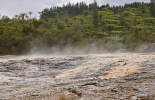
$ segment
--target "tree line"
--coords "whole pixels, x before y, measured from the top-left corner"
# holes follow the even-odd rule
[[[94,43],[98,46],[103,46],[109,49],[109,50],[123,48],[134,50],[138,46],[145,44],[154,43],[155,33],[155,5],[153,2],[147,3],[135,2],[130,4],[126,4],[123,6],[113,6],[105,5],[99,6],[95,0],[93,3],[88,5],[84,2],[73,4],[69,3],[66,5],[48,8],[45,8],[43,11],[39,12],[40,16],[40,19],[32,18],[33,12],[26,13],[22,13],[18,15],[15,15],[11,20],[9,17],[0,15],[0,55],[13,54],[21,54],[29,52],[32,47],[36,47],[41,48],[46,47],[50,47],[58,45],[61,47],[68,45],[74,47],[79,46],[83,46],[88,45]]]

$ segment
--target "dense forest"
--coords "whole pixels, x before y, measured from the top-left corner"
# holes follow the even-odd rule
[[[121,48],[127,49],[132,51],[138,46],[145,44],[154,43],[155,41],[155,3],[147,3],[135,2],[130,4],[126,4],[123,6],[113,6],[105,5],[99,6],[95,0],[93,3],[88,5],[84,2],[73,4],[69,3],[66,5],[48,8],[45,8],[43,11],[39,12],[41,18],[37,19],[32,17],[33,12],[23,13],[16,15],[12,18],[7,17],[9,16],[1,15],[0,18],[0,55],[13,54],[21,54],[26,53],[30,51],[32,47],[37,47],[35,48],[41,49],[45,47],[51,47],[59,45],[62,48],[66,46],[69,46],[73,48],[78,46],[82,48],[87,45],[95,44],[95,45],[100,47],[104,47],[110,50],[115,50]]]

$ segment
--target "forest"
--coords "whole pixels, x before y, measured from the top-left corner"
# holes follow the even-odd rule
[[[73,48],[78,46],[82,48],[83,47],[94,44],[98,47],[103,47],[109,49],[107,50],[127,49],[131,51],[134,51],[136,47],[142,45],[146,45],[151,43],[155,43],[155,5],[153,2],[147,3],[139,2],[135,2],[130,4],[126,4],[123,6],[109,6],[108,4],[100,6],[98,4],[95,0],[92,4],[87,4],[84,2],[74,4],[68,3],[67,5],[59,6],[48,8],[43,9],[43,11],[37,12],[41,15],[39,19],[32,17],[33,13],[34,12],[22,13],[15,15],[12,19],[5,15],[0,15],[0,55],[18,55],[22,54],[27,53],[34,47],[39,49],[48,48],[59,45],[60,49],[66,46],[69,46]]]

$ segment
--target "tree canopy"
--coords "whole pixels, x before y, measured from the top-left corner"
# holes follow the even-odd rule
[[[145,44],[154,43],[155,41],[155,15],[154,8],[155,6],[153,2],[147,3],[135,2],[130,4],[126,4],[123,6],[112,6],[106,5],[98,6],[96,1],[93,3],[88,5],[84,2],[73,4],[69,3],[66,5],[48,8],[46,8],[40,12],[40,19],[32,18],[33,12],[23,13],[14,16],[12,19],[4,15],[0,15],[0,55],[11,54],[20,54],[29,52],[33,46],[40,48],[45,46],[50,47],[58,45],[62,47],[69,45],[73,47],[79,46],[83,46],[94,43],[98,46],[105,46],[109,49],[115,49],[124,48],[128,49],[133,50],[138,46]]]

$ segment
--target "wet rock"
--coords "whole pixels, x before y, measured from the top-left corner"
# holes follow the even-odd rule
[[[69,93],[60,93],[62,94],[58,94],[56,98],[58,98],[55,100],[77,100],[77,96],[75,94]]]
[[[77,56],[45,57],[32,57],[10,58],[4,59],[6,58],[1,58],[0,65],[0,99],[6,99],[29,100],[39,100],[43,99],[48,100],[56,100],[55,95],[60,94],[58,97],[62,97],[65,100],[71,100],[75,99],[80,100],[138,100],[136,99],[143,100],[154,100],[155,92],[154,94],[155,86],[155,82],[154,78],[155,72],[155,56],[151,54],[102,54],[100,55],[85,55]],[[123,73],[124,69],[129,67],[135,68],[132,66],[137,66],[138,70],[134,70],[132,73],[128,73],[124,75],[120,76],[110,77],[110,75],[114,76],[116,73],[118,74]],[[5,77],[7,79],[7,83],[3,82]],[[118,69],[120,73],[116,72]],[[113,73],[109,73],[113,71]],[[136,63],[141,62],[143,63]]]
[[[80,97],[82,96],[82,93],[78,91],[78,89],[74,87],[70,88],[68,88],[68,91]]]
[[[137,96],[134,96],[130,98],[133,100],[137,100],[138,99]]]
[[[112,91],[110,92],[115,92],[115,93],[119,91],[115,88],[110,90]]]

